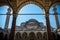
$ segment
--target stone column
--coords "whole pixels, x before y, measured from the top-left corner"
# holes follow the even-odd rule
[[[58,30],[60,28],[59,25],[58,15],[57,10],[55,6],[53,6],[53,9],[55,17],[57,28]]]
[[[51,33],[50,23],[49,16],[49,12],[46,12],[45,16],[46,20],[47,30],[47,40],[53,40]]]
[[[12,26],[9,36],[9,40],[14,40],[15,33],[16,21],[16,16],[17,16],[15,12],[13,12],[13,17]]]
[[[9,14],[11,14],[11,10],[10,6],[7,10],[7,15],[5,25],[5,29],[4,27],[5,31],[8,31],[8,28],[10,16]]]

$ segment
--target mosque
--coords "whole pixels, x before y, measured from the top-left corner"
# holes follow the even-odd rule
[[[3,33],[8,35],[9,40],[59,40],[60,34],[60,25],[58,19],[58,18],[57,14],[58,16],[57,12],[58,14],[56,7],[55,7],[58,3],[60,6],[60,0],[0,0],[0,6],[7,5],[10,7],[7,9],[7,15],[6,13],[7,16],[5,24],[5,28],[4,29],[0,29],[0,32],[4,32]],[[45,14],[44,13],[46,21],[46,25],[45,26],[43,22],[39,22],[38,20],[34,19],[30,19],[27,21],[21,23],[19,27],[18,25],[17,27],[16,22],[17,17],[19,10],[24,6],[28,4],[34,4],[40,7],[44,10]],[[56,26],[57,24],[56,29],[56,30],[52,28],[51,29],[49,16],[50,14],[49,13],[49,9],[53,6],[54,14],[53,15],[55,16]],[[9,19],[10,19],[10,15],[14,15],[13,16],[12,26],[11,29],[8,29]],[[13,13],[14,14],[10,14],[11,10],[12,7]],[[59,38],[58,36],[59,34]],[[2,14],[1,13],[1,15],[2,15]],[[58,34],[58,35],[57,36],[57,34]]]

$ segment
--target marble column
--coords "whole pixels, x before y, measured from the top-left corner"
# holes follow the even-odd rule
[[[47,30],[47,40],[53,40],[51,32],[50,23],[49,16],[49,12],[46,12],[45,16],[46,20]]]
[[[58,16],[57,9],[54,5],[53,8],[53,9],[55,17],[57,29],[59,29],[60,27],[59,28],[59,23]]]
[[[5,25],[4,30],[7,31],[8,31],[8,28],[10,16],[9,14],[11,14],[11,10],[10,6],[7,10],[7,15]]]
[[[16,21],[16,16],[17,16],[15,12],[13,12],[13,17],[12,26],[9,36],[9,40],[14,40],[15,33]]]

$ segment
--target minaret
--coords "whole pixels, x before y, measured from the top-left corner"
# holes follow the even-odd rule
[[[11,10],[10,6],[7,10],[7,15],[5,25],[5,29],[4,27],[5,31],[8,31],[8,28],[10,16],[9,14],[11,14]]]
[[[59,29],[60,28],[59,25],[58,14],[57,9],[54,5],[53,8],[53,9],[55,17],[57,29]]]

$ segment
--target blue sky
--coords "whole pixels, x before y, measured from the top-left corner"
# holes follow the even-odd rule
[[[43,24],[46,25],[46,21],[44,15],[18,15],[16,22],[16,26],[20,26],[21,23],[24,22],[28,21],[30,19],[35,19],[40,22],[41,22],[45,23]],[[29,4],[21,8],[19,12],[17,13],[20,14],[43,14],[44,13],[43,9],[42,9],[36,5],[32,4]],[[4,16],[0,15],[0,27],[3,28],[4,28],[6,19],[6,15],[2,15]],[[54,15],[50,15],[49,18],[50,16],[50,25],[54,28],[56,28],[56,24]],[[0,14],[6,14],[7,12],[8,6],[0,6]],[[9,27],[7,28],[11,28],[12,22],[12,18],[13,16],[11,14],[9,22]],[[56,11],[60,14],[60,6],[58,5],[55,7],[59,10]],[[49,12],[52,14],[53,12],[54,14],[53,9],[53,8],[51,7]],[[59,19],[60,15],[58,15],[59,20],[60,20],[60,17]],[[59,22],[60,22],[60,21],[59,21]]]

